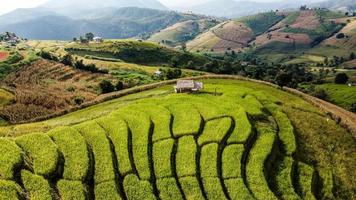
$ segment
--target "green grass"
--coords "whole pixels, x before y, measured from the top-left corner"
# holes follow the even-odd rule
[[[63,180],[59,180],[57,184],[57,187],[59,194],[63,200],[86,200],[88,196],[87,194],[87,190],[86,188],[81,181],[75,181]]]
[[[217,163],[218,149],[219,145],[215,143],[210,143],[212,144],[208,144],[202,147],[200,161],[200,169],[202,179],[214,177],[218,177],[218,161]]]
[[[177,137],[187,135],[194,135],[198,134],[200,128],[201,122],[201,116],[197,109],[195,109],[192,105],[187,103],[182,104],[176,103],[178,104],[171,104],[167,106],[174,118],[173,125],[173,135]],[[191,120],[185,120],[189,118]]]
[[[237,178],[235,179],[228,179],[224,180],[224,183],[226,187],[228,192],[231,199],[232,200],[251,199],[255,199],[245,185],[242,178]]]
[[[148,147],[149,137],[151,129],[151,122],[149,116],[143,112],[137,111],[129,107],[125,109],[118,112],[113,115],[117,116],[121,116],[127,123],[131,131],[132,137],[132,146],[133,156],[136,168],[139,174],[140,179],[149,180],[150,176],[149,164],[148,153]]]
[[[110,145],[105,132],[95,121],[90,121],[74,126],[83,136],[86,140],[92,151],[95,161],[95,165],[94,182],[97,184],[115,179],[114,167],[112,157]]]
[[[173,178],[162,178],[164,179],[159,179],[157,180],[157,184],[158,190],[160,194],[160,198],[163,200],[172,200],[170,199],[179,200],[183,200],[183,198],[178,187],[175,179]]]
[[[356,87],[349,87],[348,85],[338,84],[329,83],[327,84],[317,85],[316,88],[325,90],[325,91],[327,95],[327,100],[337,105],[346,109],[351,109],[352,104],[356,104]]]
[[[124,186],[126,195],[128,198],[128,200],[136,200],[140,199],[151,200],[155,200],[156,198],[154,194],[153,195],[153,190],[149,182],[145,181],[140,181],[137,176],[133,175],[129,175],[125,177],[124,182]]]
[[[227,199],[224,194],[222,186],[219,178],[203,178],[203,183],[204,189],[209,200],[210,199],[219,200],[223,200]]]
[[[113,180],[111,181],[109,181],[101,183],[95,186],[95,199],[100,200],[120,200],[122,199],[117,188],[116,182]]]
[[[53,140],[57,145],[59,149],[62,154],[65,161],[64,165],[63,178],[68,180],[77,181],[85,181],[87,177],[88,172],[90,163],[88,155],[88,148],[85,140],[81,134],[74,129],[70,127],[61,127],[51,130],[48,134]]]
[[[277,199],[274,194],[270,189],[268,185],[264,170],[265,164],[268,160],[268,158],[272,152],[272,149],[275,142],[276,136],[274,131],[269,127],[258,127],[258,137],[255,143],[250,152],[247,163],[246,170],[247,181],[249,182],[249,186],[254,196],[258,199]]]
[[[313,193],[312,186],[313,188],[314,180],[314,169],[311,167],[303,163],[299,162],[297,166],[298,175],[297,182],[298,187],[297,187],[299,195],[304,199],[316,199]]]
[[[166,178],[171,177],[173,176],[172,171],[171,160],[171,156],[174,143],[175,142],[171,139],[167,139],[167,140],[160,141],[153,144],[153,159],[154,167],[156,178]]]
[[[127,124],[123,119],[115,117],[110,116],[108,117],[104,117],[97,120],[97,123],[101,125],[100,126],[104,128],[112,142],[115,148],[116,158],[119,164],[118,168],[120,174],[123,176],[130,172],[132,172],[132,167],[130,162],[128,145],[129,131]]]
[[[280,199],[291,200],[297,200],[301,198],[295,193],[294,189],[292,179],[294,175],[293,172],[293,159],[289,157],[284,157],[279,166],[278,167],[278,172],[276,176],[276,182],[277,192],[279,196]]]
[[[45,162],[54,161],[51,149],[53,144],[56,153],[61,153],[60,162],[56,162],[56,176],[46,176],[47,181],[53,186],[61,179],[75,176],[67,174],[69,165],[81,168],[80,173],[74,170],[76,181],[82,182],[81,177],[86,177],[86,181],[76,188],[80,196],[82,188],[88,186],[87,194],[97,192],[97,198],[107,199],[111,198],[118,199],[125,194],[128,199],[156,199],[154,193],[162,199],[202,199],[206,196],[217,199],[224,198],[221,192],[221,182],[225,184],[224,193],[232,199],[274,199],[283,195],[287,200],[292,190],[305,199],[313,196],[314,191],[318,197],[332,190],[335,198],[344,199],[353,195],[352,191],[355,174],[352,168],[355,164],[352,154],[355,145],[351,135],[315,107],[296,96],[271,87],[246,81],[228,80],[203,80],[205,87],[201,93],[183,94],[173,94],[172,84],[144,92],[126,96],[56,118],[37,123],[1,127],[1,136],[7,136],[6,140],[20,140],[26,137],[45,137],[47,142],[32,141],[31,145]],[[271,150],[284,149],[284,138],[277,130],[285,126],[284,131],[291,134],[290,124],[292,124],[298,147],[293,154],[293,159],[314,165],[303,172],[302,167],[296,167],[296,177],[288,174],[292,171],[289,160],[279,168],[280,157],[285,155]],[[194,134],[176,136],[170,132],[177,120],[178,112],[181,119],[176,128],[194,127]],[[16,171],[26,169],[32,171],[39,167],[28,156],[24,156],[26,162]],[[313,173],[322,169],[333,169],[324,174],[320,173],[320,187],[314,187]],[[78,166],[89,157],[89,173],[84,174],[85,169]],[[273,111],[281,112],[279,117],[268,111],[269,105],[273,105]],[[249,106],[257,106],[259,111],[247,112]],[[226,133],[231,128],[232,136],[227,138]],[[178,108],[172,112],[172,105]],[[37,132],[41,132],[49,134],[32,134]],[[84,146],[88,147],[86,156]],[[201,139],[203,145],[197,145]],[[214,95],[217,88],[218,95]],[[260,124],[269,125],[265,127]]]
[[[202,135],[199,137],[198,142],[199,145],[202,145],[213,142],[220,143],[223,139],[230,129],[232,124],[232,122],[231,118],[223,118],[219,119],[213,120],[207,122],[205,125]]]
[[[31,200],[45,200],[52,199],[52,189],[50,186],[49,182],[43,177],[39,175],[32,174],[32,173],[24,169],[21,173],[21,178],[24,186]]]
[[[237,178],[242,178],[241,174],[242,156],[243,158],[244,147],[243,145],[235,144],[227,146],[226,146],[223,151],[222,158],[222,175],[224,179]]]
[[[15,170],[19,168],[21,165],[23,161],[21,149],[16,145],[14,141],[8,139],[2,138],[0,138],[0,179],[10,180],[14,180],[15,172]]]
[[[322,189],[320,193],[320,197],[318,198],[325,199],[335,199],[334,195],[333,194],[333,188],[334,184],[332,170],[328,169],[319,169],[318,172],[319,177],[321,184]]]
[[[176,169],[178,177],[191,176],[195,176],[196,172],[196,154],[197,146],[193,137],[194,136],[184,136],[179,139],[177,152],[176,157]]]
[[[262,13],[255,15],[241,18],[241,19],[238,20],[244,23],[249,27],[251,28],[254,34],[255,35],[259,35],[265,32],[273,25],[284,18],[282,15],[277,15],[277,13],[273,12],[265,12],[267,13]]]
[[[54,142],[53,142],[49,136],[40,133],[36,134],[27,135],[16,138],[16,144],[20,146],[24,150],[26,154],[25,161],[26,162],[30,163],[33,168],[35,174],[40,175],[47,177],[51,177],[55,173],[57,169],[57,165],[59,161],[59,156],[58,149]]]
[[[198,179],[195,177],[182,177],[184,178],[179,178],[179,181],[182,187],[182,189],[187,200],[204,200],[204,198],[199,186]]]
[[[277,105],[273,104],[271,104],[266,106],[266,107],[272,114],[277,123],[278,127],[278,136],[282,143],[284,153],[289,156],[291,156],[296,150],[297,146],[295,137],[294,133],[294,129],[287,115],[280,110]]]
[[[15,182],[14,181],[2,180],[0,178],[0,199],[5,200],[13,200],[20,199],[24,198],[24,192],[23,192],[21,187]]]

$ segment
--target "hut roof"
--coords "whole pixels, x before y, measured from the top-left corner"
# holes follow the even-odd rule
[[[181,80],[177,81],[177,83],[176,88],[179,89],[192,89],[196,86],[195,85],[193,80]]]

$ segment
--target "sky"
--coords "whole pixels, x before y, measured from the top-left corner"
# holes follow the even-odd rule
[[[35,7],[49,0],[5,0],[6,2],[7,3],[2,3],[0,7],[0,15],[9,12],[18,8],[26,8]],[[210,0],[158,0],[162,3],[168,7],[188,7],[194,5],[200,4],[205,2],[212,1]],[[278,0],[253,0],[251,1],[267,2],[276,1]]]

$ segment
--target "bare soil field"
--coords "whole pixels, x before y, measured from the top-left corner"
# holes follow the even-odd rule
[[[300,14],[296,20],[291,26],[293,28],[300,28],[307,29],[311,30],[318,27],[320,24],[320,23],[316,16],[315,17],[315,12],[311,10],[306,10],[308,11],[301,11]]]
[[[13,89],[15,94],[15,103],[4,107],[1,111],[1,115],[12,123],[50,114],[54,112],[66,109],[92,100],[99,95],[98,86],[99,82],[104,79],[112,80],[110,75],[87,72],[52,62],[40,59],[31,65],[23,68],[8,75],[2,83],[8,87]]]
[[[355,49],[356,51],[356,20],[353,20],[345,26],[345,27],[332,37],[331,37],[326,40],[322,42],[322,45],[329,45],[347,49]],[[345,34],[345,37],[340,39],[336,38],[336,34],[337,36],[340,32],[341,33]]]
[[[8,52],[4,51],[0,51],[0,62],[6,60],[8,58],[9,54]]]
[[[267,34],[265,34],[258,36],[254,42],[257,45],[263,45],[268,43],[277,41],[280,42],[289,43],[308,44],[312,41],[311,40],[309,36],[305,34],[300,34],[288,33],[275,31]]]

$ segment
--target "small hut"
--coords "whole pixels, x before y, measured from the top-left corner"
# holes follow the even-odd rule
[[[203,89],[203,84],[202,82],[198,82],[193,80],[179,80],[174,88],[176,93],[191,92],[197,92]]]

